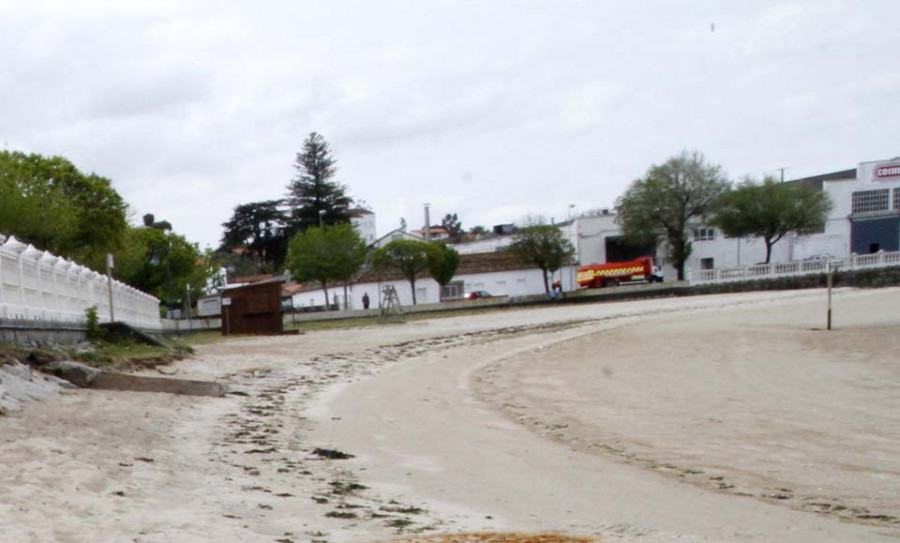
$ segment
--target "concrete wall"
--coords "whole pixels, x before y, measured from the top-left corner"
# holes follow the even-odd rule
[[[19,345],[70,344],[74,344],[84,340],[86,336],[86,326],[73,323],[47,322],[32,320],[0,319],[0,343]]]

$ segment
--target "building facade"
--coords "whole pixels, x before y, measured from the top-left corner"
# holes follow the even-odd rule
[[[857,168],[789,181],[793,183],[800,183],[825,191],[833,205],[822,231],[808,235],[790,234],[773,246],[772,262],[786,262],[826,256],[845,258],[855,254],[900,251],[900,158],[892,159],[859,163]],[[765,260],[765,244],[761,238],[726,238],[715,228],[698,223],[693,231],[693,251],[686,267],[693,269],[731,268],[756,264]]]
[[[350,211],[350,221],[353,226],[367,245],[374,243],[377,239],[376,230],[376,217],[373,212],[362,208],[357,208]]]

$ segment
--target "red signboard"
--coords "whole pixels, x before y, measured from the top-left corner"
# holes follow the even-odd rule
[[[874,176],[876,180],[890,180],[900,178],[900,162],[879,164],[874,167]]]

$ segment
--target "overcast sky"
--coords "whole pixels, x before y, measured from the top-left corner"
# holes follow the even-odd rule
[[[398,0],[217,2],[165,1],[0,1],[0,141],[7,149],[66,157],[82,170],[108,177],[130,205],[135,224],[149,211],[201,246],[218,246],[224,223],[238,204],[283,197],[294,173],[294,156],[311,130],[325,135],[339,164],[338,180],[376,212],[379,236],[398,226],[402,216],[415,229],[423,224],[423,203],[431,203],[433,221],[456,211],[465,227],[513,222],[533,213],[565,220],[570,203],[576,212],[611,206],[632,180],[684,149],[699,150],[734,178],[778,173],[793,178],[855,167],[858,162],[900,156],[900,1],[724,1]]]

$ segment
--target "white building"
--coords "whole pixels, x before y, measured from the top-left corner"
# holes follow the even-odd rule
[[[513,235],[516,229],[515,225],[509,224],[494,226],[492,233],[483,236],[473,241],[462,242],[450,245],[462,255],[469,254],[475,254],[499,251],[507,248],[513,242]]]
[[[866,254],[879,251],[900,251],[900,158],[862,163],[856,168],[792,181],[825,191],[834,204],[823,231],[812,235],[789,234],[773,246],[772,262],[784,262],[806,259],[815,255],[831,255],[837,257],[849,257],[851,253]],[[580,217],[557,225],[576,248],[576,259],[581,265],[629,260],[643,255],[653,255],[661,266],[666,280],[676,280],[677,273],[668,260],[664,240],[656,245],[636,246],[625,243],[614,213],[606,211],[596,215]],[[727,238],[716,228],[698,222],[692,229],[692,253],[684,267],[694,270],[737,267],[756,264],[765,260],[765,242],[760,238]],[[490,238],[480,242],[456,246],[461,253],[474,247],[500,249],[508,245],[510,237]]]
[[[381,248],[393,241],[402,240],[424,241],[423,237],[415,233],[406,231],[404,227],[393,230],[369,244],[371,250]]]
[[[817,255],[828,255],[843,258],[851,255],[900,250],[900,158],[860,163],[858,168],[795,180],[790,183],[800,183],[825,191],[833,205],[822,232],[810,235],[789,234],[773,246],[772,262],[786,262],[805,259]],[[765,260],[765,244],[761,238],[726,238],[715,228],[699,225],[694,230],[693,250],[686,267],[692,269],[730,268],[756,264]]]
[[[376,239],[376,216],[372,211],[361,208],[357,208],[350,211],[350,221],[353,226],[367,245],[372,244]]]
[[[492,296],[523,296],[543,294],[545,290],[541,271],[518,261],[510,254],[505,252],[493,252],[474,255],[464,255],[457,275],[445,291],[444,300],[461,298],[467,293],[480,290],[489,292]],[[385,287],[393,286],[402,305],[412,305],[412,291],[409,281],[402,277],[396,272],[389,272],[379,275],[373,272],[366,272],[358,282],[347,287],[348,309],[363,309],[362,299],[364,294],[368,295],[371,309],[379,306]],[[294,308],[320,308],[325,306],[325,293],[318,284],[308,284],[294,294],[292,298]],[[416,301],[418,305],[441,302],[441,290],[437,282],[423,272],[416,281]],[[328,302],[344,307],[344,285],[333,285],[328,288]],[[561,280],[565,291],[572,288],[571,280],[574,276],[574,269],[566,268],[557,272],[549,281]]]

